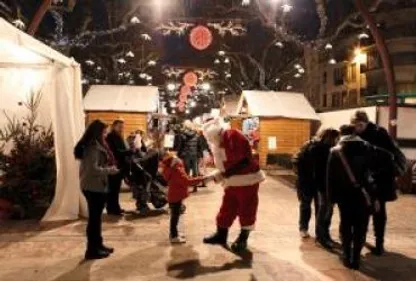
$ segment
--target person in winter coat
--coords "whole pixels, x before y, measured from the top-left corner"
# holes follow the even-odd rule
[[[327,129],[321,131],[317,136],[306,144],[297,155],[295,160],[298,172],[298,180],[297,184],[298,196],[300,203],[300,207],[299,230],[302,238],[309,238],[308,228],[311,215],[311,204],[313,200],[314,202],[316,227],[315,230],[317,242],[326,248],[332,248],[334,243],[330,236],[329,231],[331,220],[333,207],[328,204],[326,192],[327,162],[331,148],[336,145],[339,135],[339,131],[332,129]]]
[[[111,153],[106,147],[105,140],[106,126],[103,122],[96,120],[89,125],[84,134],[74,149],[75,158],[80,161],[80,180],[81,188],[87,201],[89,214],[87,229],[87,249],[85,255],[85,259],[95,259],[106,258],[113,252],[112,248],[104,246],[101,231],[101,219],[103,210],[106,202],[106,198],[108,191],[108,176],[120,173],[115,164],[115,162]]]
[[[384,252],[384,241],[387,219],[386,202],[393,201],[397,199],[395,184],[394,166],[391,162],[390,169],[385,169],[385,173],[379,174],[375,179],[377,185],[380,191],[380,212],[375,213],[373,216],[373,225],[376,241],[376,245],[371,249],[374,255],[382,255]],[[351,121],[355,128],[355,132],[364,140],[375,146],[386,150],[394,154],[396,148],[394,142],[385,129],[369,121],[369,118],[366,112],[362,111],[356,111]]]
[[[168,185],[168,199],[170,210],[170,240],[172,244],[180,244],[186,242],[185,238],[179,235],[178,230],[179,216],[180,218],[183,201],[189,196],[188,187],[194,185],[196,185],[205,180],[201,177],[189,177],[186,173],[183,163],[179,158],[175,157],[171,154],[167,153],[163,159],[161,164],[162,174]]]
[[[180,148],[178,152],[178,156],[183,160],[187,174],[194,177],[199,175],[198,162],[199,136],[197,132],[193,130],[189,129],[185,129],[182,136],[182,143]],[[198,188],[194,187],[194,192],[196,192]]]
[[[125,143],[123,138],[124,122],[120,120],[117,120],[113,123],[111,132],[107,136],[106,140],[117,162],[117,166],[120,171],[118,174],[109,176],[109,192],[107,200],[107,213],[110,215],[121,216],[124,211],[120,206],[119,199],[119,195],[123,178],[128,168],[126,158],[128,150]]]
[[[327,189],[328,199],[333,203],[338,205],[340,213],[340,232],[342,241],[343,255],[343,262],[346,267],[358,270],[360,265],[360,257],[361,251],[365,243],[368,224],[371,211],[380,212],[380,205],[379,201],[380,195],[377,185],[374,185],[373,176],[384,172],[385,164],[392,161],[392,155],[386,151],[373,146],[354,134],[354,127],[346,125],[341,128],[341,138],[337,146],[332,149],[329,157],[328,166],[328,174]]]

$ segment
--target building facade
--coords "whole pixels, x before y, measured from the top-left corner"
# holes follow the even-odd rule
[[[325,111],[363,106],[386,101],[388,96],[387,86],[381,59],[374,43],[370,36],[369,30],[365,29],[361,31],[356,31],[344,36],[326,53],[319,56],[318,78],[314,79],[316,84],[314,88],[319,90],[319,94],[309,99],[318,111]],[[394,9],[383,9],[375,15],[376,22],[385,39],[394,67],[396,87],[399,103],[415,103],[416,93],[416,17],[410,16],[416,14],[416,7],[398,7]]]

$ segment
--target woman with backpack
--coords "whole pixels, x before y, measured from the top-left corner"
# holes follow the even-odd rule
[[[329,231],[332,214],[332,206],[327,204],[326,187],[326,182],[327,162],[331,148],[335,145],[339,137],[339,131],[332,129],[325,129],[318,133],[318,135],[304,145],[294,160],[298,175],[297,187],[300,206],[299,229],[301,237],[305,239],[309,237],[308,229],[312,211],[311,205],[314,201],[315,217],[316,225],[315,230],[317,242],[326,248],[332,248],[333,241],[330,236]]]

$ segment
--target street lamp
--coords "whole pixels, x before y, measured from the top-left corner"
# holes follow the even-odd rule
[[[360,64],[365,64],[367,61],[367,57],[366,53],[362,52],[359,47],[354,50],[354,57],[353,62]]]
[[[228,59],[227,57],[224,61],[224,63],[228,64],[229,63],[230,63],[229,57]]]
[[[328,63],[333,65],[337,63],[335,59],[331,58],[333,59],[330,59]]]
[[[222,50],[218,52],[218,55],[223,56],[225,55],[225,51],[222,51]]]

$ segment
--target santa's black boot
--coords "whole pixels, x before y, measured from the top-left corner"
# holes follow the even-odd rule
[[[218,227],[217,230],[217,232],[209,236],[204,238],[203,241],[206,244],[219,245],[226,246],[227,244],[228,232],[228,228],[222,228]]]
[[[231,245],[231,250],[236,253],[240,253],[246,251],[247,249],[247,242],[250,232],[250,231],[246,229],[242,229],[238,237],[235,242]]]

